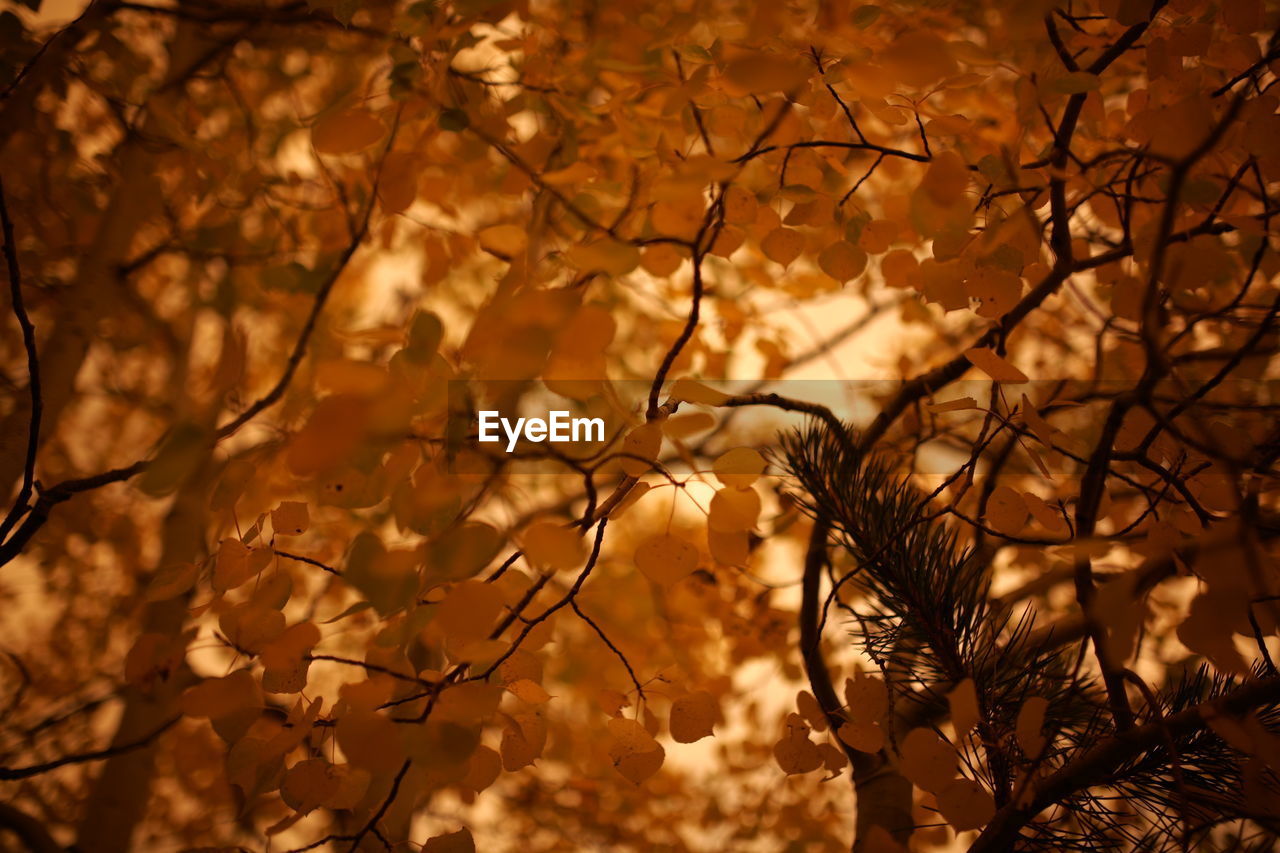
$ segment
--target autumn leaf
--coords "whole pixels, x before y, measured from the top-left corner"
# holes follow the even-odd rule
[[[989,376],[992,380],[1002,383],[1018,384],[1029,381],[1028,377],[1016,367],[990,349],[986,348],[973,348],[965,351],[964,355],[971,363]]]
[[[585,558],[585,546],[581,536],[575,531],[563,525],[550,521],[540,521],[526,528],[522,535],[521,542],[526,558],[535,566],[549,568],[556,570],[567,570],[578,568]]]
[[[836,732],[838,738],[844,743],[856,750],[867,753],[876,753],[884,748],[886,741],[885,734],[878,724],[873,722],[855,722],[841,724]]]
[[[981,828],[995,815],[996,805],[991,793],[974,781],[966,779],[956,779],[937,793],[938,806],[943,816],[956,831],[963,831]]]
[[[305,532],[309,526],[309,515],[307,505],[301,502],[293,501],[287,501],[280,504],[271,514],[273,530],[277,536],[291,536],[300,535]]]
[[[634,720],[619,717],[611,719],[608,724],[611,740],[608,752],[614,766],[620,774],[634,785],[639,785],[662,768],[665,756],[665,750],[642,725]]]
[[[823,763],[822,753],[808,737],[809,727],[798,714],[790,714],[786,723],[786,734],[774,745],[773,754],[779,766],[788,775],[808,773],[821,767]]]
[[[947,787],[956,774],[956,754],[953,748],[929,729],[915,728],[910,731],[900,743],[902,773],[919,788],[936,793]]]
[[[454,832],[434,836],[428,839],[421,848],[424,853],[475,853],[476,846],[469,828],[464,827]]]
[[[696,691],[676,699],[672,704],[669,727],[673,739],[680,743],[692,743],[713,734],[713,728],[719,716],[719,710],[714,697],[708,691]]]
[[[372,113],[363,109],[354,109],[332,114],[318,121],[312,128],[312,144],[318,153],[335,155],[355,153],[374,145],[384,137],[386,129],[382,122]]]
[[[782,227],[778,227],[769,232],[761,241],[760,246],[763,253],[771,260],[785,267],[788,266],[798,258],[803,250],[804,242],[803,236],[796,230]]]
[[[1275,653],[1280,464],[1274,401],[1280,194],[1274,3],[1122,0],[1019,8],[1006,3],[602,4],[319,0],[249,11],[230,0],[153,7],[91,2],[76,19],[26,0],[0,19],[4,73],[0,250],[5,286],[0,410],[0,561],[10,614],[1,663],[6,820],[32,848],[346,849],[787,849],[944,850],[1213,847],[1231,833],[1265,847],[1280,760]],[[532,426],[561,414],[604,427],[563,441]],[[510,444],[479,428],[492,413],[520,429]]]
[[[980,710],[977,699],[975,682],[971,679],[965,679],[949,692],[947,697],[952,718],[957,734],[962,736],[968,733],[981,721]]]

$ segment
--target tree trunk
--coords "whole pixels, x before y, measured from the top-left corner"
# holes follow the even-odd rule
[[[176,699],[194,679],[184,662],[178,670],[148,692],[130,685],[123,691],[124,711],[110,747],[124,750],[106,760],[84,799],[87,807],[77,826],[75,847],[84,853],[123,853],[134,848],[132,841],[137,826],[146,813],[159,738],[151,736],[178,715]],[[203,556],[209,476],[207,466],[179,491],[165,522],[161,567],[198,560]],[[179,635],[187,618],[188,595],[184,594],[170,599],[146,604],[139,632]],[[126,748],[141,741],[147,741],[140,748]]]

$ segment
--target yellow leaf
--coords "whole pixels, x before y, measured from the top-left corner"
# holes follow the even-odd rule
[[[498,752],[484,745],[479,745],[470,757],[468,770],[460,784],[477,793],[486,789],[496,781],[502,770],[502,760]]]
[[[937,801],[939,810],[950,825],[958,832],[981,828],[994,816],[996,808],[994,798],[987,790],[975,781],[963,778],[955,780],[938,792]]]
[[[869,753],[876,753],[884,748],[886,738],[883,731],[876,722],[853,722],[841,724],[836,733],[837,737],[844,743],[857,751]]]
[[[761,500],[758,493],[752,488],[741,489],[726,487],[716,492],[712,499],[709,510],[708,523],[709,528],[721,533],[744,532],[754,528],[758,519],[761,508]]]
[[[551,696],[540,684],[528,679],[519,679],[506,685],[506,689],[523,701],[529,704],[542,704],[550,700]]]
[[[1028,758],[1036,758],[1047,744],[1042,732],[1049,701],[1042,697],[1033,696],[1024,700],[1018,714],[1015,726],[1015,732],[1019,746]]]
[[[376,776],[396,773],[405,757],[396,724],[385,715],[369,710],[352,710],[342,716],[335,726],[336,739],[349,763],[367,770]]]
[[[808,737],[809,728],[798,714],[790,714],[787,719],[786,734],[775,744],[773,749],[775,760],[787,775],[808,773],[821,767],[823,763],[822,753]]]
[[[950,206],[961,200],[970,182],[969,170],[963,159],[956,152],[946,151],[935,156],[928,167],[921,185],[935,202],[943,206]]]
[[[228,538],[221,541],[216,558],[212,580],[213,589],[218,592],[224,592],[238,587],[247,581],[253,575],[249,563],[249,558],[252,550],[237,539]]]
[[[859,247],[869,254],[880,254],[886,252],[892,243],[897,239],[899,232],[899,227],[897,223],[890,220],[877,219],[867,223],[863,228],[859,237]]]
[[[285,617],[280,611],[252,600],[234,606],[224,611],[219,618],[219,627],[228,640],[238,649],[251,654],[258,654],[272,641],[276,639],[285,629]]]
[[[797,709],[814,731],[826,731],[829,725],[826,714],[812,693],[806,690],[800,690],[797,695],[796,701]]]
[[[741,186],[733,185],[726,190],[723,199],[724,218],[727,223],[738,225],[749,225],[755,222],[758,209],[757,197]]]
[[[708,540],[708,545],[711,555],[716,562],[728,566],[745,566],[750,556],[749,538],[746,531],[719,532],[708,526],[707,536]]]
[[[662,234],[691,241],[697,234],[703,222],[706,212],[706,202],[700,188],[695,192],[690,192],[679,197],[662,199],[655,203],[651,212],[651,219],[655,230]]]
[[[528,242],[528,236],[526,231],[523,227],[513,224],[500,224],[485,228],[476,235],[482,249],[495,254],[509,258],[517,256],[527,248]]]
[[[610,689],[603,689],[597,692],[597,703],[603,712],[612,717],[619,717],[623,709],[630,706],[630,701],[624,693]]]
[[[981,316],[994,319],[1000,317],[1016,306],[1022,294],[1022,281],[1020,277],[1011,272],[993,267],[983,267],[965,281],[967,296],[981,300],[976,312]]]
[[[347,461],[355,448],[365,436],[370,408],[369,400],[362,395],[337,394],[323,398],[316,406],[304,427],[292,438],[285,458],[290,470],[299,476],[308,476],[332,469]]]
[[[697,568],[697,550],[691,543],[669,534],[657,534],[646,539],[637,547],[634,558],[637,566],[643,574],[651,580],[665,586],[673,584],[686,577]]]
[[[428,552],[427,574],[432,582],[442,583],[470,578],[490,563],[502,545],[503,537],[495,528],[482,522],[464,522],[431,543]]]
[[[589,244],[574,246],[565,254],[570,263],[582,272],[602,271],[613,276],[620,276],[632,271],[640,264],[641,258],[640,251],[634,245],[607,238]]]
[[[305,532],[309,525],[309,515],[307,505],[301,502],[287,501],[281,503],[271,514],[273,530],[276,536],[290,536],[299,535]]]
[[[975,366],[984,372],[993,380],[1000,383],[1017,384],[1029,381],[1028,377],[1016,367],[989,348],[972,348],[964,351],[965,357]]]
[[[926,408],[931,412],[936,413],[942,413],[961,410],[974,409],[978,408],[976,401],[972,396],[967,396],[943,402],[927,404]]]
[[[477,580],[468,580],[454,586],[440,603],[436,618],[437,622],[451,640],[462,642],[486,639],[494,623],[505,606],[504,595],[496,585]]]
[[[895,249],[888,252],[881,260],[881,273],[887,286],[896,288],[909,289],[916,289],[920,288],[919,263],[912,253],[905,249]]]
[[[315,382],[317,389],[342,394],[373,396],[383,391],[391,382],[391,377],[386,368],[381,365],[347,358],[336,358],[322,360],[317,364],[315,372]]]
[[[685,260],[684,256],[675,245],[668,243],[657,243],[644,248],[640,263],[642,267],[653,276],[664,277],[669,276],[677,271]]]
[[[334,766],[324,759],[307,759],[294,764],[285,774],[280,790],[281,796],[285,803],[304,815],[321,806],[338,792],[341,783],[338,775],[334,772]]]
[[[881,57],[890,78],[908,86],[919,88],[929,85],[954,73],[956,65],[949,46],[945,40],[935,33],[925,30],[909,30],[894,37],[887,48],[882,52]]]
[[[1037,495],[1025,491],[1022,496],[1030,513],[1035,520],[1049,532],[1063,534],[1067,533],[1069,529],[1063,516],[1057,508],[1050,505]]]
[[[784,267],[789,266],[802,252],[804,245],[804,238],[798,231],[780,226],[771,231],[761,240],[760,247],[765,256]]]
[[[649,484],[644,482],[636,482],[627,493],[625,497],[609,514],[609,519],[616,519],[621,517],[653,488]]]
[[[999,533],[1009,536],[1016,536],[1025,525],[1028,515],[1027,506],[1020,493],[1007,486],[997,486],[988,497],[985,516],[990,526]]]
[[[866,268],[867,254],[864,250],[844,241],[838,241],[828,246],[819,254],[818,263],[823,272],[842,284],[856,278]]]
[[[670,714],[669,725],[670,732],[674,740],[679,743],[693,743],[705,737],[713,735],[713,727],[719,716],[719,708],[713,696],[708,691],[697,691],[678,698],[673,702]]]
[[[476,848],[473,837],[469,829],[463,828],[455,832],[435,836],[427,840],[421,849],[422,853],[476,853]]]
[[[535,567],[564,571],[581,567],[586,551],[584,540],[575,529],[550,521],[538,521],[526,528],[521,537],[520,542],[526,559]]]
[[[685,415],[677,415],[670,417],[664,422],[663,429],[664,433],[671,438],[682,439],[710,429],[715,426],[716,420],[711,414],[704,412],[695,412]]]
[[[838,773],[844,769],[848,764],[848,758],[843,750],[828,742],[817,744],[823,760],[823,764],[827,771],[833,773]]]
[[[618,717],[607,721],[612,740],[608,752],[615,767],[622,776],[638,786],[660,769],[665,757],[665,750],[642,725],[634,720]]]
[[[356,153],[373,145],[383,138],[386,132],[386,127],[373,113],[363,109],[354,109],[330,115],[317,122],[312,129],[312,145],[318,153],[333,155]]]
[[[416,198],[419,169],[417,158],[412,154],[405,152],[389,152],[385,158],[378,186],[378,195],[386,213],[399,213],[410,207]]]
[[[975,684],[972,679],[965,679],[948,693],[948,701],[952,719],[957,735],[962,736],[968,733],[981,719],[977,698]]]
[[[649,471],[661,448],[662,439],[661,422],[647,422],[632,429],[624,439],[620,451],[623,455],[620,461],[620,467],[628,476],[640,476]]]
[[[730,60],[724,71],[724,78],[741,94],[761,94],[773,92],[791,92],[800,88],[807,80],[814,66],[799,57],[791,58],[762,53],[755,53]]]
[[[281,694],[297,693],[305,689],[310,661],[305,658],[320,640],[320,631],[312,622],[302,622],[289,627],[279,636],[265,645],[262,650],[260,659],[264,667],[263,688],[266,692]]]
[[[713,464],[713,471],[723,485],[737,489],[749,489],[763,472],[766,466],[766,462],[759,452],[749,447],[740,447],[729,450],[717,458]]]
[[[956,754],[952,747],[927,728],[917,728],[910,731],[900,744],[901,764],[902,773],[914,784],[924,790],[935,793],[947,786],[956,776]]]
[[[670,394],[671,398],[678,401],[715,406],[721,405],[725,401],[729,399],[730,395],[712,388],[704,384],[688,378],[680,378],[673,384]]]
[[[889,699],[887,687],[882,679],[876,676],[866,675],[859,671],[855,671],[855,678],[845,680],[844,691],[848,715],[853,722],[875,723],[881,720],[887,712]]]
[[[180,701],[180,708],[187,716],[217,720],[247,709],[257,715],[263,706],[263,697],[251,673],[247,670],[241,670],[225,677],[208,679],[184,692]]]
[[[1052,436],[1059,431],[1050,424],[1043,418],[1027,396],[1022,394],[1020,410],[1024,421],[1042,443],[1047,447],[1053,447]]]

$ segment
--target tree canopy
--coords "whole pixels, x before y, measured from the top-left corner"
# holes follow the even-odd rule
[[[32,850],[772,851],[1272,850],[1280,837],[1280,395],[1277,391],[1280,153],[1280,6],[1272,0],[798,0],[789,3],[676,0],[207,0],[199,4],[94,0],[66,12],[25,0],[0,13],[0,207],[5,275],[0,406],[0,684],[0,834]],[[551,410],[603,423],[603,441],[482,440],[481,412],[545,418]]]

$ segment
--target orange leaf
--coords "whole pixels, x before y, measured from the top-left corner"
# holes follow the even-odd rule
[[[871,722],[854,722],[841,724],[836,733],[838,738],[852,748],[861,752],[875,753],[884,748],[886,738],[883,731],[878,724]]]
[[[773,750],[776,761],[787,775],[803,774],[817,769],[823,765],[822,753],[808,737],[809,728],[798,714],[790,714],[787,721],[787,732],[774,746]]]
[[[386,127],[373,113],[363,109],[354,109],[343,112],[332,114],[318,121],[312,128],[312,145],[318,153],[333,155],[356,153],[373,145],[382,139],[386,132]]]
[[[1024,754],[1031,758],[1037,757],[1047,742],[1042,733],[1046,713],[1049,704],[1046,698],[1033,696],[1024,700],[1017,717],[1015,731],[1018,743]]]
[[[709,508],[708,525],[710,529],[722,533],[744,532],[752,529],[756,524],[761,508],[761,500],[759,495],[753,488],[741,489],[727,487],[717,491],[713,497]]]
[[[273,530],[277,536],[288,536],[299,535],[305,532],[309,525],[309,517],[307,505],[301,502],[287,501],[280,504],[271,514]]]
[[[964,736],[981,720],[974,681],[966,678],[947,694],[953,724],[958,735]]]
[[[765,256],[784,267],[788,266],[800,255],[804,245],[804,238],[798,231],[780,226],[771,231],[761,240],[760,247]]]
[[[972,348],[964,351],[965,357],[975,366],[984,372],[993,380],[1000,383],[1018,384],[1030,381],[1028,377],[1016,367],[989,348]]]
[[[799,88],[807,79],[813,67],[800,58],[788,58],[762,53],[755,53],[730,60],[724,71],[725,79],[742,94],[763,94],[773,92],[790,92]]]
[[[968,779],[958,779],[945,786],[937,795],[938,807],[944,818],[958,832],[981,828],[994,816],[996,808],[994,799],[990,792],[976,782]]]
[[[1025,525],[1028,517],[1028,510],[1021,494],[1008,486],[997,486],[989,495],[986,507],[986,521],[999,533],[1009,536],[1016,536]]]
[[[427,840],[421,849],[422,853],[476,853],[476,848],[473,837],[469,829],[465,827],[455,832],[435,836]]]
[[[636,565],[644,575],[655,582],[668,587],[691,574],[697,567],[698,557],[697,550],[691,543],[669,534],[658,534],[645,539],[636,549],[634,557]]]
[[[917,728],[910,731],[900,744],[902,772],[912,783],[924,790],[936,793],[950,783],[956,776],[956,755],[954,749],[931,730],[924,728]]]
[[[559,570],[571,570],[580,567],[585,557],[586,548],[582,537],[573,529],[551,521],[536,522],[525,529],[520,539],[524,554],[531,564],[538,567]]]
[[[857,277],[865,269],[867,262],[867,254],[864,250],[844,241],[838,241],[828,246],[819,254],[818,263],[823,272],[842,284]]]
[[[669,721],[669,729],[674,740],[679,743],[692,743],[713,734],[713,727],[719,715],[719,708],[713,696],[708,691],[697,691],[678,698],[672,704]]]

